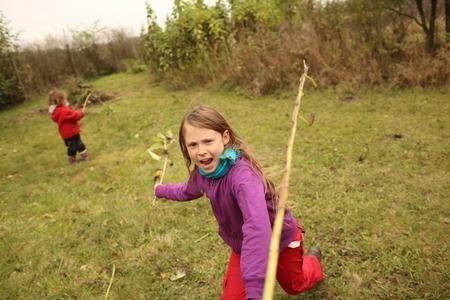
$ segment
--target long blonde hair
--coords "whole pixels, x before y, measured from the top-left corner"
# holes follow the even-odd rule
[[[229,131],[230,140],[224,147],[235,149],[240,151],[242,156],[249,161],[253,170],[262,176],[265,190],[270,196],[271,200],[276,204],[278,200],[278,194],[276,191],[274,183],[265,175],[261,166],[254,157],[245,143],[219,112],[213,108],[208,106],[198,106],[186,114],[182,120],[179,131],[179,143],[185,162],[187,168],[190,174],[195,170],[195,167],[191,169],[192,162],[189,156],[188,150],[185,141],[184,125],[187,123],[192,126],[209,129],[216,131],[223,135],[225,131]]]

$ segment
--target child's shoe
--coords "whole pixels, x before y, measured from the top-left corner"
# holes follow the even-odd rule
[[[86,150],[84,150],[84,151],[80,153],[81,157],[81,161],[88,161],[89,159],[88,151]]]
[[[322,255],[320,248],[314,246],[310,247],[310,248],[307,254],[307,255],[311,256],[315,256],[319,261],[321,261]]]
[[[68,156],[68,163],[70,164],[74,164],[76,161],[76,157],[74,156]]]

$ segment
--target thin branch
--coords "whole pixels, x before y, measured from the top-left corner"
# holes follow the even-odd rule
[[[393,8],[389,8],[387,9],[398,14],[399,15],[409,18],[413,19],[419,26],[423,27],[423,26],[417,18],[408,14],[404,13],[399,10]]]
[[[82,111],[84,112],[88,101],[91,96],[91,93],[89,93],[86,98],[83,105]]]

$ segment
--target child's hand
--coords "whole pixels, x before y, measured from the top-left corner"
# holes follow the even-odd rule
[[[160,183],[155,183],[154,188],[154,194],[156,197],[156,188],[160,185],[162,184]]]

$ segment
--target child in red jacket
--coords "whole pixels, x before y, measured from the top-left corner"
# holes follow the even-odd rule
[[[87,161],[89,158],[87,150],[80,137],[80,129],[79,120],[84,117],[85,113],[81,111],[72,110],[68,105],[68,101],[62,91],[57,90],[55,91],[51,91],[49,95],[49,113],[51,114],[51,118],[58,124],[59,132],[67,148],[68,160],[69,164],[73,164],[76,160],[76,153],[79,152],[81,156],[81,161]]]

